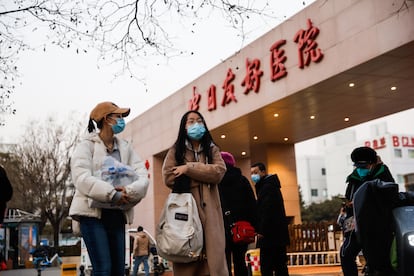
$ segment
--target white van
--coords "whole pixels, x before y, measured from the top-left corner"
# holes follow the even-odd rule
[[[132,271],[134,258],[132,256],[132,251],[133,247],[134,237],[137,232],[137,228],[131,229],[126,230],[125,239],[125,275],[129,275]],[[166,268],[168,270],[168,261],[163,259],[157,255],[150,254],[148,261],[150,267],[150,271],[154,273],[156,269],[158,274],[162,274]],[[87,249],[83,239],[81,239],[81,258],[80,265],[84,267],[85,275],[91,275],[92,266],[89,257]],[[156,247],[156,242],[153,236],[148,232],[144,228],[144,232],[149,236],[150,242],[151,247]],[[154,269],[154,257],[156,257],[158,261],[159,265]],[[139,271],[143,271],[142,263]]]

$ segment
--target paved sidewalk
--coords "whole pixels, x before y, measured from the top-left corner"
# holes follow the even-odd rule
[[[343,274],[340,266],[305,266],[303,267],[289,267],[289,276],[304,276],[308,275],[317,276],[343,276]],[[163,276],[173,276],[173,272],[168,271],[163,274]]]
[[[316,275],[333,276],[343,276],[343,274],[340,266],[304,266],[302,267],[289,267],[289,274],[290,276],[309,275],[318,276]]]
[[[289,267],[289,276],[303,276],[307,275],[318,276],[343,276],[340,266],[318,266],[314,267]],[[4,271],[0,271],[0,276],[33,276],[37,275],[37,271],[34,269],[27,268],[29,269],[17,269]],[[48,268],[41,273],[42,276],[60,276],[61,272],[60,268],[56,267]],[[167,271],[161,276],[173,276],[173,273],[171,271]],[[79,276],[79,270],[77,274]]]

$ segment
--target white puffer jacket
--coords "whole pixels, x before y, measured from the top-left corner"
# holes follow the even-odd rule
[[[71,168],[72,178],[76,191],[70,207],[69,214],[72,218],[76,220],[78,216],[84,216],[101,218],[101,209],[97,208],[89,208],[88,199],[93,199],[102,202],[110,202],[116,192],[112,185],[102,180],[99,175],[99,171],[102,167],[104,159],[107,154],[105,145],[97,133],[90,133],[82,139],[82,141],[77,145],[71,160]],[[134,151],[131,145],[125,140],[115,137],[122,163],[133,168],[138,176],[138,180],[128,185],[128,189],[132,191],[138,197],[138,201],[145,197],[149,183],[148,178],[148,173],[144,163]],[[133,207],[131,209],[124,211],[127,223],[132,225],[133,219]]]

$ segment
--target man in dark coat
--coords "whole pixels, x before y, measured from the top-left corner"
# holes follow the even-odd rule
[[[287,260],[287,255],[286,248],[290,243],[288,228],[288,223],[285,211],[283,196],[280,189],[281,187],[277,174],[268,175],[264,163],[256,163],[251,166],[251,177],[255,185],[257,195],[258,213],[257,231],[258,239],[258,246],[260,249],[260,254],[261,274],[264,276],[271,276],[275,271],[275,275],[282,276],[288,275]]]
[[[13,190],[10,182],[7,176],[5,169],[1,166],[0,167],[0,224],[3,223],[4,218],[7,205],[7,202],[12,198]]]
[[[377,179],[387,182],[395,182],[387,166],[382,163],[375,150],[368,147],[358,147],[353,150],[351,154],[351,159],[354,163],[355,168],[346,180],[347,184],[345,196],[347,201],[345,205],[342,209],[342,218],[337,221],[343,227],[344,233],[344,240],[340,251],[341,265],[344,276],[358,276],[358,269],[355,261],[356,257],[362,248],[362,245],[356,234],[355,229],[346,229],[344,222],[347,220],[353,220],[354,214],[353,202],[355,193],[365,182]]]
[[[232,154],[225,152],[221,152],[221,156],[225,162],[227,170],[219,186],[219,189],[225,229],[226,239],[226,257],[229,273],[230,276],[232,275],[232,261],[233,259],[234,276],[247,276],[248,272],[245,261],[245,254],[247,250],[248,244],[233,243],[231,232],[231,224],[237,221],[248,221],[252,226],[256,227],[256,219],[257,209],[255,196],[252,188],[247,178],[243,176],[240,169],[235,166],[235,160]]]

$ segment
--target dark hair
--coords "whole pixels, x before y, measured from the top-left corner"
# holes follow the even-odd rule
[[[93,119],[89,119],[88,126],[88,132],[90,133],[94,131],[95,131],[95,125]],[[103,125],[103,119],[100,120],[100,121],[96,123],[96,125],[98,129],[102,129]]]
[[[138,226],[137,231],[139,232],[143,231],[143,227],[142,226]]]
[[[266,165],[265,167],[264,163],[260,162],[256,162],[258,163],[253,163],[255,164],[251,165],[251,168],[256,167],[258,167],[260,171],[266,171]]]
[[[188,111],[182,116],[181,120],[177,139],[174,145],[175,147],[175,158],[178,166],[184,164],[184,158],[186,150],[186,141],[188,138],[186,128],[187,118],[190,113],[195,113],[200,116],[203,122],[206,129],[206,132],[200,141],[200,143],[202,146],[202,150],[207,158],[209,163],[212,161],[212,154],[210,149],[211,143],[215,144],[202,115],[197,111]]]

